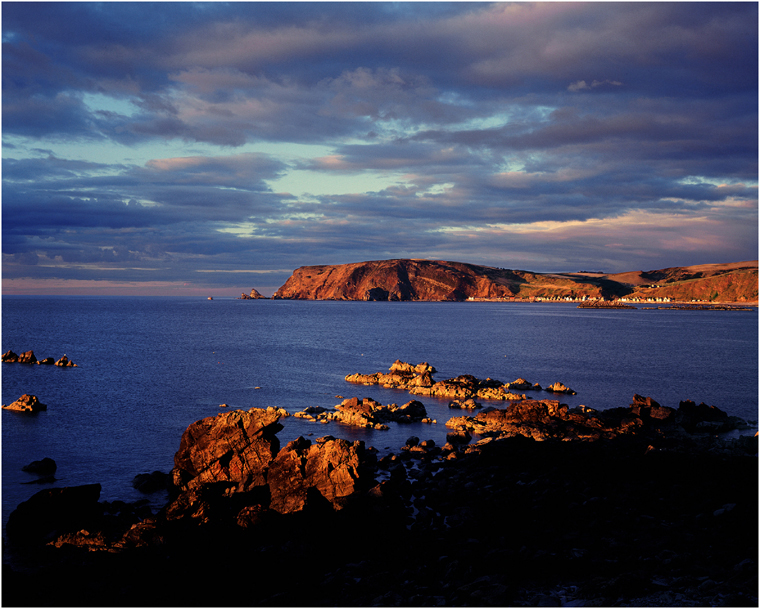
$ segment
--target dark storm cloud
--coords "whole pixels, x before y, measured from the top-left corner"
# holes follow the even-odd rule
[[[293,268],[305,264],[407,256],[457,259],[502,265],[558,271],[564,265],[596,267],[594,257],[622,271],[652,258],[657,269],[691,255],[698,262],[757,256],[757,3],[42,3],[12,2],[3,4],[3,230],[4,276],[33,272],[97,278],[97,268],[156,269],[173,280],[197,269]],[[322,178],[312,195],[280,193],[273,183],[297,174]],[[269,152],[266,145],[318,144],[318,154]],[[89,156],[65,158],[63,143],[91,147]],[[161,152],[137,164],[128,159],[151,145]],[[108,163],[98,156],[100,148],[124,160]]]

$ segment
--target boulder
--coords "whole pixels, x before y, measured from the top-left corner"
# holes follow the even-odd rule
[[[283,428],[279,421],[281,413],[272,407],[265,409],[252,408],[248,411],[237,410],[206,418],[191,424],[184,433],[174,460],[175,465],[172,474],[174,485],[181,490],[189,490],[210,482],[228,482],[238,491],[247,491],[266,484],[266,469],[279,451],[279,440],[275,434]]]
[[[714,406],[710,406],[704,403],[696,404],[691,399],[679,402],[679,407],[675,414],[676,421],[689,433],[721,433],[743,427],[746,423],[737,417],[731,417],[724,411]]]
[[[401,406],[390,404],[385,406],[370,398],[360,400],[356,397],[344,399],[342,403],[337,405],[335,411],[325,411],[324,409],[320,412],[313,408],[308,408],[296,416],[322,422],[336,421],[344,424],[381,430],[389,429],[387,423],[393,422],[402,423],[421,422],[428,419],[424,405],[417,400],[413,400]]]
[[[365,450],[363,441],[350,442],[330,436],[326,436],[316,440],[314,444],[302,437],[287,444],[279,453],[269,467],[267,479],[271,496],[270,508],[282,514],[300,511],[309,505],[321,503],[325,500],[336,510],[342,509],[348,500],[356,491],[370,489],[375,484],[372,472],[375,457]]]
[[[534,384],[521,377],[512,382],[506,384],[506,388],[510,390],[512,389],[521,390],[540,390],[541,386],[537,383]]]
[[[19,354],[17,361],[18,363],[33,364],[37,363],[37,359],[32,350]]]
[[[27,547],[45,543],[67,533],[73,533],[82,529],[94,529],[93,524],[97,522],[103,513],[102,506],[98,502],[101,491],[100,483],[79,486],[47,489],[40,491],[21,504],[10,514],[6,529],[8,540],[12,543]]]
[[[576,395],[576,392],[560,382],[556,382],[546,388],[545,391],[555,393],[561,393],[571,395]]]
[[[158,491],[167,489],[171,478],[165,473],[159,471],[155,471],[151,473],[145,473],[139,474],[133,479],[132,484],[133,488],[144,494],[150,494]]]
[[[46,457],[41,460],[34,461],[27,465],[20,468],[24,471],[43,476],[51,475],[55,473],[57,469],[57,466],[54,460],[48,457]]]
[[[47,357],[42,360],[38,360],[37,364],[42,365],[54,365],[55,361],[53,357]]]
[[[59,360],[55,362],[55,365],[61,367],[76,367],[77,365],[70,360],[69,359],[65,353]]]
[[[40,403],[36,396],[28,394],[24,394],[16,401],[9,405],[2,405],[3,409],[27,413],[34,413],[47,410],[47,405]]]
[[[14,363],[18,362],[18,354],[10,350],[1,355],[0,361],[7,363]]]

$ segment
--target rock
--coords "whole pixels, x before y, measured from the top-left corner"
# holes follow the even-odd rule
[[[37,359],[32,350],[19,354],[17,361],[18,363],[33,364],[37,363]]]
[[[69,359],[65,353],[59,360],[55,362],[55,365],[61,367],[76,367],[77,365],[71,361]]]
[[[252,289],[250,293],[251,294],[248,294],[242,293],[240,299],[266,299],[266,297],[260,294],[256,289]]]
[[[325,499],[336,510],[342,509],[349,497],[359,490],[366,490],[375,484],[370,467],[375,461],[366,450],[362,441],[350,442],[330,436],[320,438],[313,444],[302,437],[286,445],[271,464],[267,476],[271,497],[270,508],[282,514],[303,510],[309,504],[320,503]]]
[[[455,432],[447,433],[446,438],[448,443],[454,446],[459,446],[468,444],[471,440],[472,436],[466,431],[462,431],[460,432]]]
[[[731,425],[728,414],[715,406],[709,406],[703,402],[697,405],[691,400],[680,401],[678,409],[675,415],[677,422],[687,431],[691,433],[697,432],[700,425],[703,431],[711,431],[717,433],[723,431],[728,431],[736,426]],[[714,425],[704,425],[709,423]]]
[[[40,403],[37,397],[33,395],[25,394],[10,405],[2,405],[2,409],[28,413],[34,413],[47,410],[47,405]]]
[[[7,363],[17,363],[19,355],[11,350],[1,355],[1,361]]]
[[[560,393],[572,395],[576,395],[576,392],[566,386],[560,382],[556,382],[548,387],[546,387],[545,391],[556,393]]]
[[[619,408],[597,413],[591,409],[576,408],[571,410],[565,405],[555,400],[526,400],[515,403],[507,409],[492,409],[484,410],[474,417],[454,417],[446,423],[446,427],[493,437],[508,437],[523,436],[539,440],[555,439],[596,441],[636,433],[656,435],[657,431],[672,423],[673,418],[672,409],[661,408],[653,399],[640,397],[628,408]]]
[[[456,400],[449,402],[448,407],[452,409],[463,409],[472,410],[482,408],[482,405],[471,398],[463,401]]]
[[[141,493],[148,494],[154,493],[160,490],[165,490],[168,486],[171,480],[170,476],[165,473],[159,471],[155,471],[149,474],[147,473],[139,474],[132,480],[132,486]]]
[[[50,475],[55,473],[57,469],[56,463],[53,459],[46,457],[41,460],[34,461],[27,465],[20,468],[24,471],[40,475]]]
[[[541,386],[537,383],[533,384],[523,378],[519,378],[514,381],[506,385],[506,388],[510,390],[512,389],[523,390],[541,390]]]
[[[436,372],[435,368],[425,362],[416,366],[396,360],[390,369],[389,373],[378,372],[373,374],[354,374],[344,377],[347,382],[369,385],[381,385],[387,388],[405,389],[415,395],[420,395],[445,398],[456,398],[453,404],[469,403],[469,400],[480,399],[503,401],[513,401],[526,399],[525,395],[514,394],[509,391],[509,385],[505,385],[500,381],[490,378],[480,379],[467,374],[454,378],[437,382],[433,381],[432,374]]]
[[[38,360],[37,364],[42,365],[54,365],[55,361],[53,357],[47,357],[42,360]]]
[[[237,410],[206,418],[191,424],[183,434],[178,451],[175,455],[175,464],[172,474],[174,485],[181,490],[189,490],[211,482],[229,482],[239,491],[246,491],[266,484],[266,469],[280,448],[276,433],[283,428],[279,421],[281,414],[274,408],[262,409],[253,408],[248,411]]]
[[[358,300],[371,301],[463,301],[469,298],[498,299],[502,300],[514,298],[524,289],[534,295],[544,290],[564,296],[579,293],[595,296],[607,295],[605,290],[581,276],[561,278],[516,270],[500,269],[456,262],[407,259],[395,259],[336,265],[307,266],[296,269],[288,280],[272,296],[276,299]]]
[[[21,504],[10,514],[6,529],[8,540],[13,544],[32,546],[49,541],[66,533],[72,533],[90,526],[102,516],[102,507],[98,502],[101,490],[101,484],[91,484],[80,486],[48,489],[40,491]]]
[[[337,421],[344,424],[381,430],[389,429],[387,423],[393,422],[400,423],[421,422],[427,420],[427,414],[424,406],[421,402],[413,400],[401,406],[394,404],[384,406],[370,398],[365,398],[361,401],[356,397],[344,399],[337,407],[335,411],[327,411],[318,407],[308,408],[295,416],[321,422]]]

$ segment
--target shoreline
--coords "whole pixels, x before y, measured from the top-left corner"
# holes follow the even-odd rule
[[[312,442],[301,437],[281,448],[276,439],[280,414],[276,409],[225,412],[190,425],[183,435],[175,460],[169,502],[156,514],[137,505],[100,504],[99,485],[42,491],[17,508],[3,556],[3,604],[22,606],[366,606],[465,605],[488,606],[648,606],[700,605],[757,606],[757,520],[757,435],[719,440],[716,433],[727,416],[713,407],[683,403],[678,412],[636,395],[633,404],[608,411],[563,407],[555,400],[526,400],[504,409],[484,409],[475,416],[458,417],[445,447],[411,437],[401,449],[381,458],[361,441],[350,443],[327,435]],[[231,581],[230,562],[252,582],[247,586]],[[480,420],[480,440],[469,444],[467,429]],[[252,440],[249,450],[235,438],[240,432]],[[255,479],[264,473],[268,492]],[[367,405],[355,400],[348,405],[359,410]],[[270,450],[270,462],[259,460]]]

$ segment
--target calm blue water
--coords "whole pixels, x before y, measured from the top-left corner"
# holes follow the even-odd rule
[[[414,397],[405,392],[346,384],[346,374],[386,371],[396,359],[416,363],[427,361],[438,369],[437,381],[463,374],[509,381],[522,377],[545,386],[561,380],[579,395],[560,399],[571,406],[583,404],[599,409],[628,405],[634,393],[652,397],[664,405],[676,407],[681,399],[704,401],[745,419],[758,420],[758,314],[754,313],[638,310],[578,310],[574,304],[317,302],[143,297],[2,297],[2,352],[34,350],[38,358],[67,354],[79,367],[75,369],[2,363],[2,402],[8,404],[27,392],[36,395],[49,409],[33,417],[2,411],[3,524],[15,506],[45,486],[21,484],[37,478],[20,470],[29,462],[51,456],[58,464],[58,486],[101,482],[103,500],[143,498],[130,485],[137,473],[171,470],[183,431],[193,421],[219,413],[222,402],[234,408],[279,406],[293,413],[313,405],[332,407],[344,397],[372,397],[382,403],[405,403]],[[448,400],[420,398],[438,424],[397,426],[388,431],[367,431],[334,424],[323,425],[288,417],[279,435],[282,445],[300,435],[358,438],[381,451],[399,449],[410,435],[445,443],[445,420],[462,412],[448,410]],[[534,397],[555,398],[543,391]],[[154,506],[165,499],[154,495]]]

